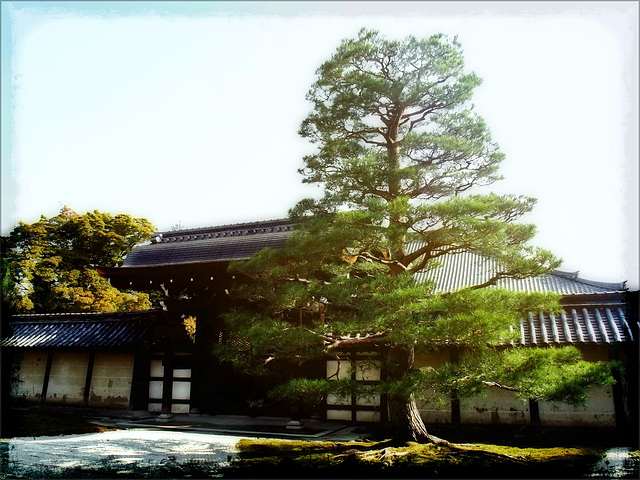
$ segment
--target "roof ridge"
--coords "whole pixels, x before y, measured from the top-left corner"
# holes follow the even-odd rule
[[[559,276],[563,278],[567,278],[573,280],[578,279],[579,274],[579,270],[574,272],[570,272],[558,270],[553,269],[550,273],[552,275]]]
[[[586,279],[579,277],[579,271],[573,272],[566,272],[558,270],[553,270],[550,275],[558,276],[562,278],[566,278],[580,283],[592,286],[604,288],[615,288],[610,293],[622,291],[626,289],[626,281],[620,282],[602,282],[591,280]]]
[[[162,309],[149,309],[147,310],[138,310],[115,312],[65,312],[43,313],[17,314],[11,316],[12,319],[34,319],[38,318],[49,319],[53,319],[67,317],[75,317],[79,319],[91,317],[100,317],[98,316],[108,317],[119,316],[117,317],[127,316],[131,316],[151,313],[155,313],[163,311]]]
[[[592,302],[584,301],[586,302],[566,303],[562,303],[560,304],[562,308],[568,307],[595,308],[595,307],[608,308],[626,307],[628,305],[624,302],[607,302],[603,301],[599,302]]]
[[[49,317],[47,318],[17,319],[10,322],[11,325],[22,325],[53,324],[99,324],[114,323],[122,324],[129,323],[144,323],[150,321],[144,317],[139,317],[123,318],[117,317],[95,318],[76,318],[54,317]]]
[[[216,238],[222,236],[244,236],[261,233],[270,233],[274,227],[279,229],[275,231],[287,231],[291,230],[294,223],[289,219],[274,219],[276,220],[259,221],[208,227],[195,228],[164,232],[155,232],[152,237],[151,243],[164,243],[180,241],[199,240],[209,238]]]

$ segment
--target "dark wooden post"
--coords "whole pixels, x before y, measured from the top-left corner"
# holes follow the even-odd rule
[[[459,400],[457,389],[453,389],[451,395],[451,423],[458,426],[461,422],[460,399]],[[459,364],[459,352],[457,346],[452,346],[449,351],[450,355],[450,362],[453,364]]]
[[[89,402],[90,393],[92,376],[95,358],[95,352],[90,352],[89,356],[86,376],[84,389],[83,396],[83,404],[86,408],[88,406]]]
[[[50,377],[51,368],[52,366],[53,352],[49,351],[47,354],[47,360],[43,382],[40,402],[45,405],[46,399],[48,389],[48,385]]]
[[[163,360],[164,373],[163,378],[162,408],[159,420],[166,420],[172,418],[171,412],[172,402],[173,380],[173,354],[166,354]]]
[[[132,384],[129,407],[132,410],[148,410],[149,396],[150,366],[150,356],[146,353],[140,353],[135,355],[134,360],[134,364],[132,378]]]
[[[538,402],[534,399],[529,398],[530,423],[531,425],[537,427],[541,425],[540,415],[539,410],[539,406]]]
[[[388,397],[386,393],[380,393],[380,423],[386,423],[389,421],[388,402]],[[386,363],[382,359],[380,362],[380,380],[385,383],[387,379],[387,368]],[[386,352],[382,351],[380,354],[380,359],[384,358]]]

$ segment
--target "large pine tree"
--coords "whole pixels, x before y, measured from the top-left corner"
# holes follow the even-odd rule
[[[244,341],[218,348],[219,354],[252,371],[267,371],[273,360],[290,359],[302,366],[311,359],[331,357],[341,361],[341,353],[364,345],[386,352],[387,379],[375,388],[388,395],[389,414],[399,439],[437,440],[427,432],[414,401],[414,392],[427,388],[458,396],[479,394],[484,388],[507,388],[526,398],[580,401],[585,397],[584,386],[609,381],[607,366],[582,362],[576,349],[525,350],[500,348],[514,339],[512,327],[525,312],[539,309],[558,310],[558,296],[512,293],[494,287],[500,278],[522,278],[544,274],[560,264],[550,252],[528,246],[536,227],[515,222],[534,206],[535,199],[516,195],[470,194],[473,187],[489,185],[501,178],[496,173],[503,156],[485,124],[469,103],[474,89],[482,82],[475,74],[466,72],[459,42],[438,34],[424,40],[409,37],[401,41],[386,40],[378,32],[362,29],[356,38],[343,41],[330,59],[321,65],[307,98],[314,105],[299,132],[317,148],[304,158],[303,181],[324,186],[322,199],[303,199],[290,213],[300,226],[286,248],[277,251],[265,250],[250,260],[231,265],[242,282],[233,290],[241,305],[227,315],[227,328]],[[416,283],[414,273],[439,268],[439,257],[469,252],[494,259],[499,266],[491,280],[455,292],[437,294],[430,283]],[[302,399],[362,388],[350,381],[294,380],[277,390],[282,395]],[[414,368],[414,354],[452,346],[464,353],[460,363],[422,370]]]

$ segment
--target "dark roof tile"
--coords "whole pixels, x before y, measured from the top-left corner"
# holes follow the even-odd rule
[[[121,349],[147,349],[159,345],[165,340],[165,335],[156,328],[168,323],[164,312],[157,310],[114,313],[46,314],[15,315],[10,323],[11,334],[0,341],[0,346],[5,347],[34,348],[98,348]],[[186,344],[186,334],[182,332],[172,332],[170,341],[176,346]]]
[[[223,262],[246,259],[266,247],[277,249],[283,247],[293,231],[293,223],[288,219],[266,221],[159,233],[155,234],[151,244],[137,246],[127,256],[120,270],[123,274],[127,268],[181,265],[196,263]],[[442,256],[438,259],[443,265],[439,268],[423,271],[416,274],[416,281],[421,282],[434,280],[437,292],[453,291],[461,288],[483,283],[488,280],[497,269],[496,261],[473,253],[467,252]],[[616,292],[625,290],[625,283],[611,283],[597,282],[579,278],[577,272],[555,271],[547,275],[523,279],[500,279],[496,286],[515,291],[538,292],[554,292],[564,295],[571,295]],[[409,246],[412,251],[421,245],[417,242]]]
[[[520,344],[528,346],[596,344],[600,345],[634,341],[634,337],[625,315],[625,304],[596,305],[565,307],[560,314],[541,312],[537,314],[529,313],[527,317],[520,321]]]
[[[231,226],[215,227],[193,230],[170,232],[156,234],[151,244],[143,245],[134,248],[126,257],[122,268],[185,264],[192,263],[219,262],[246,259],[266,247],[278,249],[284,247],[293,230],[292,222],[281,220],[268,222],[241,224]]]
[[[422,271],[416,274],[416,282],[435,281],[435,292],[448,292],[483,283],[489,280],[497,270],[497,264],[494,259],[488,258],[469,252],[441,256],[438,261],[442,263],[442,267]],[[611,283],[598,282],[579,278],[578,273],[557,271],[544,275],[522,279],[505,278],[498,280],[496,286],[514,291],[533,292],[553,292],[566,295],[616,292],[625,290],[625,282]]]

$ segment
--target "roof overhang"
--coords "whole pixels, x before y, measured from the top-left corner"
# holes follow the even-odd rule
[[[190,342],[183,327],[162,310],[107,313],[71,313],[14,315],[10,322],[8,335],[0,341],[0,346],[10,348],[88,350],[133,351],[163,349],[168,346],[184,349],[188,347]]]

